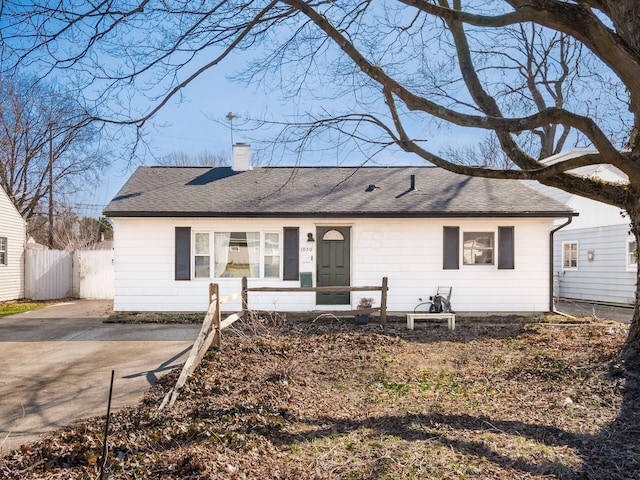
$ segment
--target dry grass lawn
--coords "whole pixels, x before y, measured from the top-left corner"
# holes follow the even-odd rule
[[[612,322],[586,320],[580,324],[531,323],[511,319],[506,325],[500,319],[463,323],[452,333],[445,326],[420,324],[411,332],[403,324],[355,326],[352,322],[331,318],[291,322],[282,317],[254,318],[224,335],[221,351],[210,351],[170,412],[156,410],[178,372],[168,375],[150,391],[142,405],[113,414],[105,478],[116,479],[484,479],[640,479],[640,391],[628,388],[613,361],[625,338],[628,327]],[[95,417],[14,452],[0,460],[0,477],[10,479],[58,478],[71,479],[97,479],[105,418]]]

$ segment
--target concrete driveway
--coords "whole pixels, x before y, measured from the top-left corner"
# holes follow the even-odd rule
[[[568,299],[560,299],[556,306],[558,311],[577,317],[593,317],[603,319],[612,320],[628,324],[631,322],[633,315],[633,307],[614,306],[598,304],[585,301],[579,301]]]
[[[79,300],[47,307],[43,309],[0,318],[0,364],[2,368],[0,379],[0,454],[16,448],[22,444],[36,441],[40,435],[73,423],[82,418],[106,414],[111,370],[115,370],[112,411],[125,406],[137,404],[151,385],[163,374],[183,363],[198,332],[200,325],[120,324],[102,323],[112,310],[110,301]]]

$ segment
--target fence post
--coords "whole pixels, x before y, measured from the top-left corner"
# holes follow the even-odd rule
[[[247,277],[242,277],[242,289],[241,293],[242,299],[242,316],[245,320],[247,316],[248,306],[248,284]]]
[[[388,280],[387,276],[382,278],[381,301],[381,311],[380,318],[382,326],[387,324],[387,315],[386,317],[387,309],[387,302]]]
[[[211,302],[214,294],[215,296],[215,311],[213,321],[213,327],[215,331],[213,342],[213,344],[216,349],[220,349],[221,343],[221,331],[220,326],[221,323],[219,285],[216,282],[215,284],[209,283],[209,302]]]

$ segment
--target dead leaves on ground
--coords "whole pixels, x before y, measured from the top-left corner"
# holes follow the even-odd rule
[[[173,410],[158,412],[157,407],[176,373],[163,378],[140,407],[122,410],[113,416],[106,467],[109,478],[277,479],[468,478],[480,479],[537,478],[636,478],[640,463],[638,395],[624,389],[623,379],[610,375],[608,367],[626,338],[626,327],[602,322],[562,326],[543,324],[465,324],[452,333],[444,327],[422,325],[410,332],[402,325],[357,327],[342,321],[289,322],[262,318],[224,337],[221,351],[211,351],[187,384]],[[0,461],[0,475],[7,478],[97,478],[104,418],[94,418],[12,454]]]

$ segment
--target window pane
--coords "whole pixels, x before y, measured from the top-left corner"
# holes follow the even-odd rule
[[[229,276],[226,271],[228,260],[229,262],[229,255],[230,233],[222,233],[218,232],[214,234],[214,276],[218,278],[222,277]]]
[[[277,233],[265,233],[264,240],[264,278],[279,278],[280,274],[280,248],[279,241],[280,235]]]
[[[195,233],[195,255],[209,255],[209,233]]]
[[[264,274],[265,278],[278,278],[280,271],[280,256],[265,256],[264,261]]]
[[[265,255],[279,255],[279,233],[265,233],[265,247],[264,251]]]
[[[195,278],[210,278],[210,256],[195,256]]]
[[[494,232],[463,232],[463,263],[466,265],[492,265],[494,262]]]
[[[259,277],[260,273],[260,232],[230,232],[228,233],[215,233],[214,238],[215,260],[215,277]]]
[[[578,248],[578,244],[574,242],[563,243],[563,268],[577,268]]]
[[[628,265],[633,266],[633,265],[637,265],[638,261],[637,241],[629,241],[628,244]]]
[[[342,233],[336,230],[330,230],[326,232],[325,232],[322,238],[322,240],[327,241],[343,241],[344,237]]]
[[[7,239],[4,237],[0,237],[0,265],[6,265],[7,263]]]

